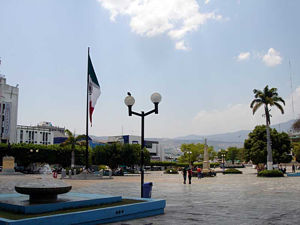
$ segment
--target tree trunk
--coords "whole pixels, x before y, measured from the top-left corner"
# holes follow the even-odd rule
[[[71,168],[74,168],[75,164],[75,153],[73,150],[71,153]]]
[[[273,170],[273,163],[272,150],[271,145],[270,128],[269,126],[270,122],[270,117],[268,108],[266,105],[265,109],[266,119],[266,125],[267,141],[267,170]]]
[[[75,164],[75,151],[74,153],[75,148],[75,144],[73,143],[72,144],[71,160],[71,168],[74,168]]]

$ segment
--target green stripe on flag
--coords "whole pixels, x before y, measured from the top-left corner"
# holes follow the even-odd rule
[[[96,74],[93,67],[92,62],[90,58],[90,56],[88,56],[88,73],[91,78],[92,82],[99,87],[100,87],[99,83],[98,82],[98,78],[97,80]]]

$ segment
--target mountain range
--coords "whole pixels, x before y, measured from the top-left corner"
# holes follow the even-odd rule
[[[248,134],[252,131],[250,130],[240,130],[240,131],[224,133],[219,134],[207,135],[190,135],[173,138],[147,138],[145,139],[156,141],[160,143],[166,154],[175,155],[181,154],[180,148],[181,144],[186,143],[204,143],[204,140],[206,137],[208,146],[213,146],[215,150],[224,149],[231,147],[243,147],[244,141],[248,138]],[[287,132],[291,131],[291,127],[295,120],[291,120],[289,121],[273,125],[270,126],[280,132]],[[107,140],[107,136],[98,137],[93,135],[92,138],[99,141],[103,141]]]

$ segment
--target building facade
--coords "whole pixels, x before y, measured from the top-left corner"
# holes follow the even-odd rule
[[[19,90],[17,86],[16,87],[6,84],[6,78],[2,75],[0,75],[0,143],[15,143],[17,142],[16,131],[17,124],[18,106],[18,102]]]
[[[61,137],[66,137],[65,134],[65,128],[62,128],[57,126],[53,126],[51,122],[48,122],[44,121],[39,123],[38,122],[37,127],[43,129],[48,129],[53,132],[54,138]]]
[[[36,126],[24,126],[18,125],[17,128],[17,143],[33,144],[46,145],[52,145],[54,141],[54,132],[47,128],[44,128]]]
[[[158,141],[145,140],[145,146],[149,152],[151,157],[151,160],[156,161],[164,161],[165,159],[164,151],[163,151],[161,146]],[[113,143],[118,142],[126,144],[141,144],[141,138],[140,136],[126,135],[122,135],[120,136],[112,136],[108,137],[108,143]]]

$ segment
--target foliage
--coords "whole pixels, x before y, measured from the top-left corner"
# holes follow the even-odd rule
[[[258,172],[257,176],[262,177],[284,177],[284,175],[282,171],[278,170],[263,170],[259,172]]]
[[[66,141],[62,143],[61,142],[61,146],[71,146],[72,150],[75,148],[75,145],[85,146],[86,142],[85,140],[86,136],[87,135],[79,135],[77,136],[67,129],[66,128],[65,133],[66,133],[68,137]]]
[[[75,159],[75,146],[77,145],[83,147],[86,145],[86,139],[85,141],[86,135],[80,135],[76,137],[75,134],[74,132],[74,134],[70,131],[67,129],[66,128],[65,133],[68,137],[67,140],[60,144],[62,146],[70,146],[72,151],[71,154],[71,164],[73,163],[76,164]],[[72,162],[72,157],[74,161]],[[72,164],[71,166],[73,166]]]
[[[271,122],[270,121],[271,114],[270,113],[271,109],[268,108],[274,106],[275,106],[280,110],[283,115],[284,111],[282,105],[279,104],[279,102],[283,103],[285,106],[285,101],[280,97],[278,95],[277,90],[278,89],[274,88],[269,89],[268,84],[263,90],[263,91],[255,89],[253,91],[255,95],[255,99],[251,102],[250,106],[253,110],[253,115],[261,106],[265,106],[264,107],[265,114],[264,115],[266,119],[266,131],[267,135],[266,139],[267,145],[267,161],[274,162],[272,148],[271,143],[270,130],[269,126]],[[272,170],[270,169],[268,165],[268,170]]]
[[[270,123],[270,112],[268,107],[275,106],[280,110],[283,115],[284,112],[283,107],[278,103],[281,102],[285,105],[285,101],[280,97],[279,97],[277,92],[277,88],[273,88],[269,89],[268,84],[263,90],[263,91],[255,89],[254,88],[253,92],[255,95],[255,99],[251,102],[250,106],[253,110],[253,113],[254,115],[257,110],[257,109],[264,105],[265,109],[265,113],[267,125],[271,124]]]
[[[227,174],[242,174],[242,171],[239,170],[234,168],[229,168],[231,169],[227,169],[222,173]]]
[[[164,173],[167,174],[178,174],[178,172],[176,168],[169,168],[171,169],[166,169]]]
[[[292,126],[293,130],[298,131],[300,131],[300,118],[298,119],[294,122]]]
[[[152,166],[166,166],[164,167],[171,166],[177,166],[177,163],[176,162],[164,161],[150,161],[149,165]]]
[[[265,164],[267,160],[266,127],[265,125],[259,125],[261,126],[256,126],[254,130],[249,134],[249,138],[245,140],[244,144],[246,161],[251,161],[255,164],[263,163]],[[272,145],[273,161],[275,163],[286,163],[290,162],[293,158],[289,155],[291,148],[291,143],[288,134],[284,133],[285,132],[279,133],[274,129],[270,129],[270,133]]]
[[[296,142],[292,144],[293,146],[293,154],[295,157],[297,162],[300,162],[300,142]]]
[[[228,160],[232,161],[232,164],[234,164],[234,161],[238,160],[242,162],[246,161],[245,160],[245,150],[244,148],[230,147],[226,150],[222,149],[217,153],[217,158],[220,160],[222,160],[222,154],[225,154],[225,160],[228,161]]]
[[[227,152],[227,151],[223,149],[222,149],[218,151],[217,154],[217,158],[220,160],[222,160],[222,155],[225,154],[225,158],[226,160]]]
[[[229,147],[227,150],[227,152],[226,159],[231,161],[232,163],[233,165],[235,161],[236,160],[238,159],[239,152],[239,149],[236,147]]]
[[[10,144],[10,151],[7,144],[0,144],[0,158],[7,155],[15,157],[15,161],[18,166],[23,166],[25,167],[32,163],[36,162],[52,164],[59,164],[63,167],[69,166],[71,158],[71,151],[72,151],[70,146],[48,145],[41,145],[27,144],[21,143],[23,144]],[[75,160],[78,165],[84,165],[85,161],[85,151],[79,146],[75,146],[75,153],[76,157]]]
[[[115,170],[118,166],[122,165],[131,166],[138,164],[140,164],[140,156],[141,150],[140,145],[136,144],[127,144],[115,143],[113,144],[109,144],[102,146],[96,146],[93,150],[92,162],[96,165],[101,164],[108,165],[111,169]],[[144,161],[145,165],[146,165],[150,163],[150,154],[148,150],[144,149]]]
[[[147,165],[154,166],[158,166],[171,167],[169,166],[174,167],[186,167],[190,165],[187,163],[174,162],[166,161],[160,161],[162,162],[156,161],[152,161]],[[210,163],[210,167],[212,168],[217,167],[221,164],[217,162],[215,163]],[[203,167],[203,163],[201,162],[196,162],[192,165],[197,166]]]
[[[178,158],[179,162],[186,163],[192,162],[190,163],[193,164],[194,162],[203,160],[204,153],[204,149],[205,145],[200,143],[194,144],[194,143],[192,144],[182,144],[181,146],[181,150],[183,153],[183,155]],[[217,153],[214,150],[212,146],[209,146],[208,149],[209,159],[212,160],[215,158]]]

